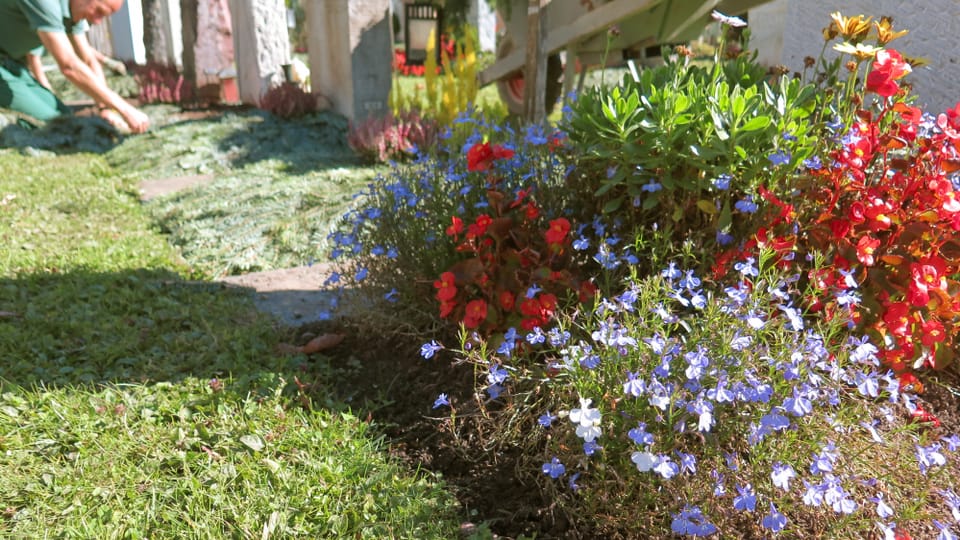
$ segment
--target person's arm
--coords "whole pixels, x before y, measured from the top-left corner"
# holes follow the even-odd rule
[[[120,114],[133,132],[142,134],[149,126],[149,118],[127,102],[106,85],[101,69],[98,76],[76,53],[72,42],[65,33],[38,31],[41,42],[57,62],[59,69],[68,80],[82,91],[91,97],[98,103],[115,110]]]
[[[28,69],[37,81],[44,87],[52,91],[52,87],[43,70],[41,57],[32,53],[27,53],[25,60],[26,65]]]
[[[101,63],[97,57],[96,52],[90,44],[85,34],[69,34],[68,37],[77,56],[93,73],[95,77],[106,85],[106,80]]]

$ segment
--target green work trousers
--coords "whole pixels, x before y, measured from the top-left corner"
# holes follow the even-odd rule
[[[47,121],[59,116],[71,113],[70,109],[49,90],[41,85],[32,75],[24,64],[13,59],[0,57],[0,107],[11,109],[25,114],[42,121]]]

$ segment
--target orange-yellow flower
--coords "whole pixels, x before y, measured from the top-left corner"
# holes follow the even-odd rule
[[[865,17],[859,14],[855,17],[844,17],[839,11],[831,14],[833,21],[831,26],[836,25],[837,32],[846,39],[856,42],[862,41],[866,37],[870,30],[872,17]]]
[[[907,34],[909,30],[894,31],[892,27],[893,19],[887,16],[883,16],[879,22],[874,22],[874,26],[877,32],[877,40],[879,44],[884,45]]]

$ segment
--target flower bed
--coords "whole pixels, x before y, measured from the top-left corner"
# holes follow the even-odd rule
[[[421,350],[424,359],[473,366],[476,391],[464,396],[442,390],[428,406],[450,415],[445,427],[455,431],[457,417],[482,418],[469,436],[492,451],[523,448],[528,460],[519,479],[538,483],[565,510],[612,536],[730,536],[951,537],[960,517],[957,477],[960,436],[940,430],[935,414],[920,405],[917,393],[933,368],[945,369],[954,349],[954,235],[957,111],[926,120],[900,84],[910,65],[887,44],[898,36],[889,20],[835,15],[825,34],[849,60],[810,60],[807,80],[767,76],[749,57],[724,58],[722,43],[712,67],[695,67],[686,55],[611,89],[589,90],[569,105],[561,129],[533,125],[517,129],[463,114],[441,134],[439,143],[370,185],[330,239],[354,269],[335,279],[368,285],[413,332],[432,332]]]

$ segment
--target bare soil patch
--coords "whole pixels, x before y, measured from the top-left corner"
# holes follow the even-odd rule
[[[534,537],[540,539],[594,538],[594,534],[565,516],[537,485],[518,481],[518,467],[529,465],[522,448],[485,448],[471,403],[457,402],[457,396],[472,396],[474,379],[471,366],[452,364],[449,358],[436,357],[425,361],[419,354],[420,343],[406,337],[370,335],[367,329],[342,321],[314,323],[288,329],[288,342],[302,346],[315,336],[330,333],[345,334],[345,340],[334,349],[324,352],[340,361],[355,358],[361,366],[349,379],[340,382],[341,399],[349,402],[358,416],[375,422],[391,440],[391,452],[412,466],[441,473],[460,501],[469,518],[462,526],[462,532],[468,533],[485,524],[496,538]],[[440,392],[448,394],[457,410],[458,430],[450,429],[449,408],[432,409],[433,402]]]

